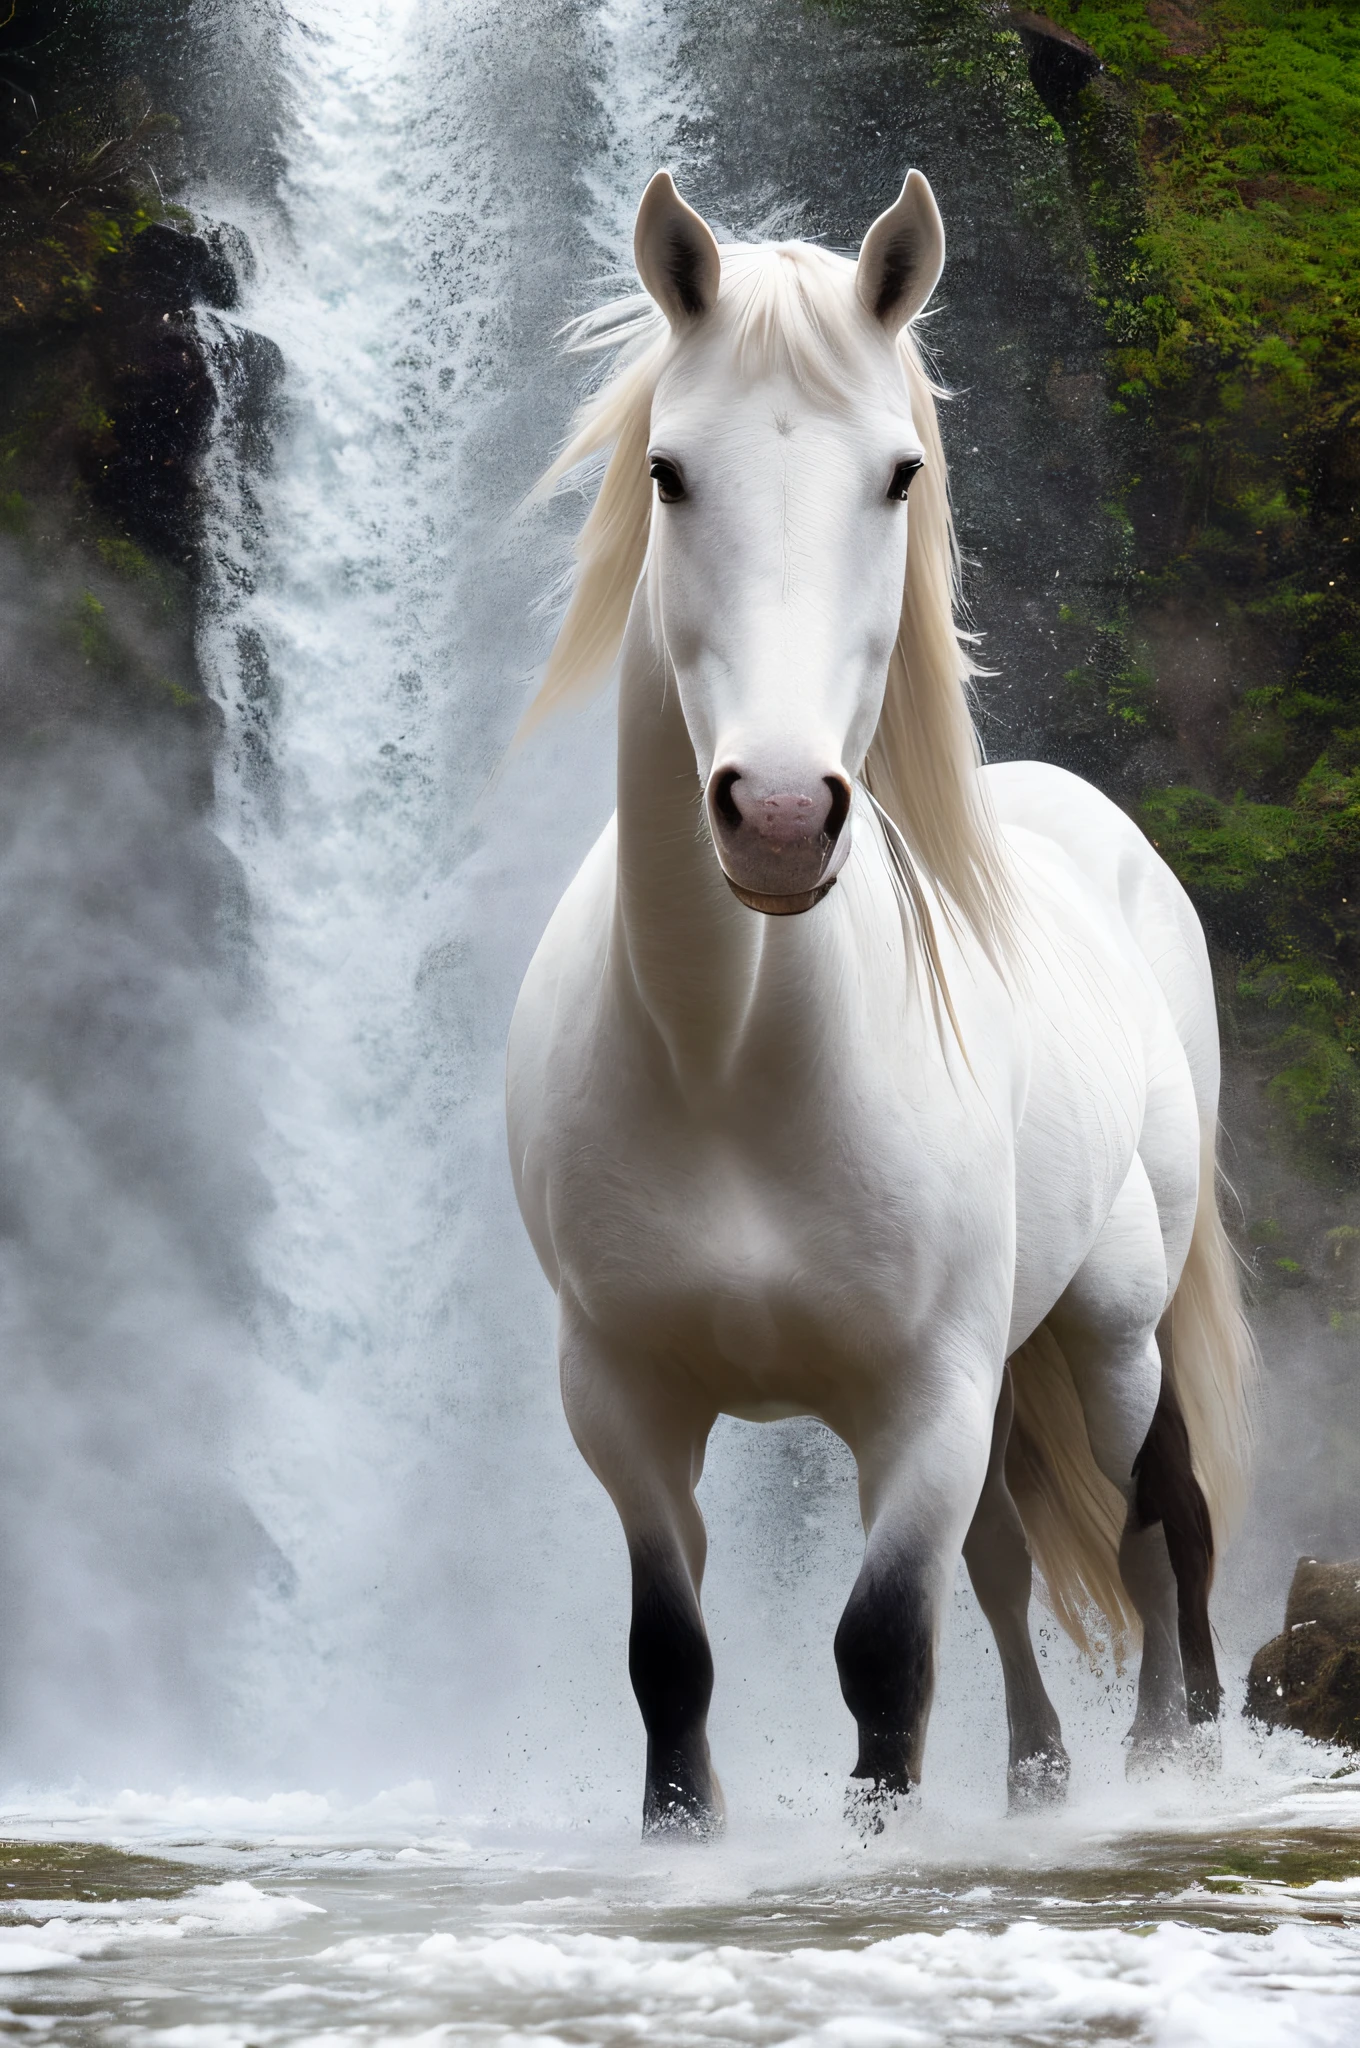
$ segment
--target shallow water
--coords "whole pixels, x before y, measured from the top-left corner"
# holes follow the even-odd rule
[[[1356,2039],[1360,2015],[1360,1773],[1288,1776],[1283,1755],[1256,1759],[1256,1783],[1166,1780],[1055,1820],[958,1826],[928,1802],[867,1844],[837,1824],[774,1823],[705,1848],[639,1845],[617,1831],[528,1834],[455,1823],[427,1809],[428,1788],[412,1785],[355,1810],[305,1794],[262,1801],[122,1797],[111,1810],[48,1799],[5,1816],[0,1859],[0,2028],[17,2037],[230,2048],[235,2044],[463,2041],[681,2044],[822,2043],[858,2048],[979,2040],[1001,2043],[1332,2044]]]

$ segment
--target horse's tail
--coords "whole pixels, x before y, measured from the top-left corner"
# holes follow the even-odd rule
[[[1207,1503],[1216,1540],[1222,1542],[1233,1530],[1244,1506],[1251,1455],[1258,1363],[1257,1347],[1243,1312],[1239,1261],[1231,1246],[1219,1213],[1217,1194],[1218,1172],[1212,1127],[1204,1136],[1196,1218],[1187,1261],[1162,1327],[1163,1355],[1188,1432],[1193,1466]]]
[[[1011,1359],[1015,1409],[1005,1471],[1054,1615],[1086,1655],[1095,1657],[1106,1632],[1117,1664],[1139,1627],[1117,1567],[1125,1501],[1095,1465],[1072,1375],[1057,1340],[1045,1323]],[[1185,1268],[1160,1332],[1163,1361],[1187,1428],[1194,1471],[1206,1499],[1217,1541],[1227,1536],[1243,1504],[1250,1453],[1257,1353],[1242,1311],[1238,1264],[1218,1213],[1213,1133],[1203,1146],[1197,1213]]]
[[[1090,1449],[1084,1416],[1066,1357],[1046,1322],[1010,1358],[1015,1406],[1005,1465],[1007,1483],[1018,1509],[1054,1615],[1083,1652],[1094,1661],[1107,1631],[1116,1665],[1121,1665],[1130,1637],[1136,1638],[1138,1622],[1119,1573],[1118,1552],[1125,1516],[1125,1500],[1097,1466]]]

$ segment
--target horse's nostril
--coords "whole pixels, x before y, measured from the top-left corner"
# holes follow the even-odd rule
[[[839,776],[828,776],[823,779],[830,793],[830,810],[824,827],[824,831],[829,843],[834,846],[849,814],[851,803],[851,791],[845,780]]]
[[[713,808],[726,826],[734,830],[739,829],[743,822],[743,815],[735,800],[733,793],[735,785],[740,779],[739,770],[727,770],[716,780],[713,792]]]

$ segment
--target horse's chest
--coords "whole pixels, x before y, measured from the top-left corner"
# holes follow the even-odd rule
[[[973,1204],[966,1233],[959,1233],[948,1188],[884,1103],[868,1120],[848,1108],[790,1099],[785,1116],[759,1136],[743,1130],[740,1113],[697,1115],[683,1105],[615,1097],[620,1110],[565,1173],[558,1208],[565,1277],[594,1324],[630,1347],[663,1348],[701,1376],[710,1372],[723,1383],[723,1402],[785,1399],[817,1406],[820,1374],[910,1342],[913,1322],[933,1296],[947,1239],[982,1250],[991,1237],[990,1270],[1006,1293],[1005,1200],[989,1224]]]

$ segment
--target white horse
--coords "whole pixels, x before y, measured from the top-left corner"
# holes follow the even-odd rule
[[[1243,1486],[1251,1351],[1214,1191],[1219,1050],[1204,939],[1183,890],[1130,820],[1086,783],[1041,763],[981,768],[968,707],[969,662],[955,618],[957,561],[933,391],[911,330],[943,268],[944,231],[928,182],[915,170],[852,262],[806,243],[723,246],[659,172],[641,202],[634,250],[646,293],[582,322],[577,342],[622,353],[545,483],[610,450],[538,708],[620,673],[617,811],[560,902],[526,978],[511,1029],[507,1094],[511,1159],[524,1221],[558,1298],[561,1392],[576,1443],[618,1508],[633,1568],[630,1674],[648,1736],[644,1827],[710,1832],[724,1811],[705,1732],[714,1671],[699,1607],[706,1538],[694,1491],[715,1417],[819,1416],[856,1457],[867,1550],[834,1643],[869,1821],[919,1780],[941,1612],[961,1549],[1005,1668],[1012,1803],[1062,1795],[1068,1761],[1028,1634],[1032,1547],[1056,1613],[1081,1641],[1092,1616],[1143,1635],[1132,1758],[1146,1762],[1217,1716],[1220,1694],[1206,1607],[1215,1536]]]

